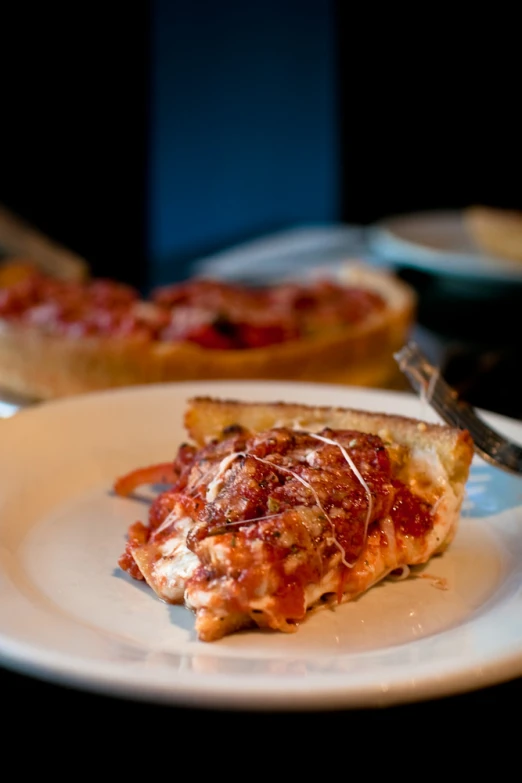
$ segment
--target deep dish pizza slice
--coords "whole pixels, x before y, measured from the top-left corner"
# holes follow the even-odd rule
[[[146,581],[164,602],[186,604],[195,614],[197,636],[204,641],[213,641],[241,629],[258,626],[286,632],[295,631],[311,610],[352,600],[392,572],[406,572],[409,566],[427,562],[431,556],[444,550],[455,534],[474,448],[469,433],[402,417],[347,409],[273,403],[267,404],[197,398],[191,400],[184,419],[191,443],[182,444],[173,463],[136,470],[116,480],[115,492],[126,497],[142,484],[165,482],[170,486],[152,502],[147,523],[138,522],[130,528],[126,548],[118,564],[134,578]]]

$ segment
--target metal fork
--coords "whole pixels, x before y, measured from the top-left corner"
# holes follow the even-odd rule
[[[394,355],[400,369],[408,379],[413,389],[423,397],[448,425],[468,430],[474,442],[475,451],[487,462],[511,473],[522,474],[522,447],[502,435],[488,425],[468,402],[459,398],[458,392],[446,382],[436,367],[432,365],[414,342],[410,342]]]

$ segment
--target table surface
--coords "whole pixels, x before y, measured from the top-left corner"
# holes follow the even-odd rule
[[[247,712],[175,707],[109,697],[47,682],[0,667],[0,690],[4,712],[20,717],[10,723],[9,732],[14,736],[24,725],[24,713],[29,712],[32,725],[46,725],[51,708],[63,728],[86,714],[95,715],[98,734],[105,725],[108,731],[117,726],[120,732],[149,731],[160,722],[176,720],[183,729],[182,736],[177,732],[178,742],[193,732],[199,736],[208,731],[245,732],[256,727],[263,731],[284,732],[290,723],[298,731],[301,745],[314,726],[320,727],[323,738],[341,727],[349,734],[352,727],[370,732],[374,728],[391,731],[399,727],[446,726],[452,724],[460,731],[463,726],[475,726],[478,732],[486,724],[491,725],[509,708],[517,707],[522,699],[522,678],[466,693],[433,700],[382,708],[312,712]],[[432,353],[436,352],[451,381],[460,386],[472,404],[515,418],[522,418],[522,398],[513,382],[522,354],[518,316],[522,302],[520,290],[500,301],[489,299],[483,302],[468,301],[439,290],[434,282],[407,272],[404,276],[417,287],[420,297],[418,336]]]

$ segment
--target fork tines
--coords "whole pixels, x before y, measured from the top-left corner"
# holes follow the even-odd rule
[[[522,447],[510,441],[493,429],[482,419],[478,416],[472,405],[458,397],[458,393],[444,380],[439,370],[430,363],[414,342],[410,342],[394,355],[401,370],[406,376],[412,386],[441,417],[446,423],[454,427],[468,430],[474,442],[476,451],[486,460],[506,470],[518,473],[522,473]]]

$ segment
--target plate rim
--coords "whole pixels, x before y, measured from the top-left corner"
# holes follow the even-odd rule
[[[44,654],[36,661],[31,647],[8,639],[0,627],[0,664],[13,670],[58,684],[63,684],[104,694],[156,702],[204,707],[216,706],[233,709],[288,710],[288,698],[300,710],[371,707],[407,703],[461,693],[504,681],[506,677],[522,675],[522,648],[479,669],[459,669],[440,678],[434,675],[414,684],[405,679],[393,683],[383,691],[382,684],[376,681],[354,688],[352,683],[344,689],[334,677],[327,688],[323,682],[305,692],[298,681],[286,681],[284,689],[266,688],[266,679],[256,688],[243,683],[241,691],[229,690],[229,683],[216,679],[209,694],[208,678],[197,688],[184,688],[179,682],[174,689],[165,689],[164,684],[147,681],[134,682],[130,689],[128,676],[119,681],[112,670],[93,676],[82,669],[81,658],[55,653]],[[167,394],[174,388],[185,397],[204,389],[213,394],[235,389],[250,390],[257,388],[267,400],[276,398],[266,396],[267,392],[298,389],[302,392],[339,393],[339,405],[349,405],[352,398],[372,398],[374,404],[392,399],[413,402],[417,409],[420,401],[412,392],[359,387],[341,387],[332,384],[277,381],[224,381],[189,381],[105,390],[42,403],[22,410],[0,424],[0,430],[16,432],[20,422],[51,415],[64,407],[79,408],[123,396],[144,397]],[[492,424],[513,429],[522,436],[522,422],[492,412],[482,411]]]
[[[407,213],[390,215],[377,221],[367,228],[368,245],[371,252],[377,256],[377,260],[384,260],[441,276],[479,282],[495,282],[501,284],[522,283],[522,263],[484,253],[477,249],[477,253],[468,253],[459,250],[445,251],[403,237],[394,232],[393,223],[400,220],[425,221],[435,217],[462,221],[462,210],[441,210],[433,209]],[[477,260],[482,261],[482,266],[476,266]]]

